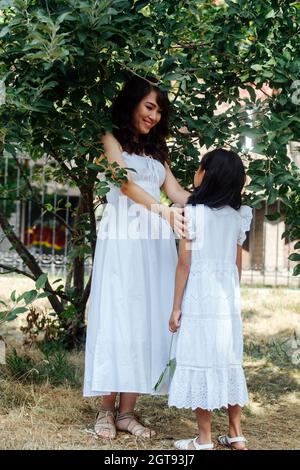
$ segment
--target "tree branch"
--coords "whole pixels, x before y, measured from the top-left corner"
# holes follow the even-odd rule
[[[80,304],[84,305],[85,306],[87,302],[90,293],[92,277],[92,271],[89,277],[89,278],[89,279],[85,287],[84,291],[80,300]]]
[[[113,60],[121,66],[121,67],[130,72],[137,77],[142,79],[149,83],[152,86],[160,86],[158,85],[163,83],[162,82],[161,80],[158,80],[157,84],[154,83],[149,80],[141,75],[137,73],[125,64],[120,61],[116,59]]]
[[[27,277],[28,277],[34,281],[36,281],[36,278],[31,274],[25,271],[23,271],[17,268],[8,266],[1,263],[0,264],[0,268],[4,269],[8,272],[1,273],[1,275],[3,275],[11,273],[15,273],[23,275]],[[51,289],[51,291],[46,290],[48,289],[42,289],[46,292],[52,295],[53,295],[53,293],[62,299],[69,301],[69,300],[68,296],[61,292],[56,292]]]
[[[28,277],[34,281],[36,281],[36,278],[31,274],[25,271],[20,270],[16,268],[5,265],[1,263],[0,264],[0,268],[4,269],[8,272],[4,273],[0,273],[3,274],[8,274],[12,272],[19,274],[21,274]]]
[[[79,178],[73,174],[71,172],[67,165],[66,165],[61,157],[55,153],[56,152],[51,151],[50,156],[51,156],[58,162],[60,166],[65,172],[77,185],[78,186],[80,186],[80,182],[81,183]]]

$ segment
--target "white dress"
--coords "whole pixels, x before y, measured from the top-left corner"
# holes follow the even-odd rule
[[[238,212],[228,206],[220,209],[211,209],[205,205],[187,206],[187,215],[190,220],[191,256],[191,267],[183,298],[181,324],[178,334],[176,350],[176,370],[170,387],[169,406],[184,408],[213,410],[237,404],[243,407],[248,401],[247,387],[242,366],[243,354],[243,336],[240,303],[240,292],[238,272],[236,265],[236,256],[237,244],[242,245],[246,237],[245,232],[249,230],[252,216],[251,208],[243,205]]]
[[[167,362],[171,337],[168,328],[168,321],[172,306],[174,287],[174,279],[177,261],[177,253],[173,232],[168,223],[142,206],[135,203],[121,193],[118,187],[111,185],[107,198],[108,203],[105,209],[98,232],[88,313],[84,390],[84,396],[106,395],[112,392],[130,392],[154,394],[153,388]],[[134,181],[158,201],[160,200],[160,190],[166,175],[164,165],[150,157],[122,152],[127,167],[136,170],[131,172]]]

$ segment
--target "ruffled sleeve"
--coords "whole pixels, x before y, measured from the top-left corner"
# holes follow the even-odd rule
[[[252,208],[248,206],[244,205],[242,205],[238,212],[241,218],[241,223],[240,230],[238,235],[238,239],[237,243],[240,245],[244,245],[243,244],[246,239],[246,232],[250,230],[250,228],[252,217]]]
[[[184,209],[184,215],[188,220],[187,225],[187,229],[186,238],[189,240],[194,240],[196,237],[196,229],[195,212],[194,207],[190,205],[186,205]]]

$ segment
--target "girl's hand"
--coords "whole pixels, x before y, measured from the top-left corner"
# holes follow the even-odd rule
[[[173,333],[177,331],[179,329],[180,325],[181,311],[179,310],[173,310],[169,320],[169,330]]]
[[[186,228],[188,223],[188,219],[183,215],[184,213],[184,208],[178,207],[170,207],[161,205],[161,214],[164,219],[169,223],[179,237],[182,238],[186,235]]]

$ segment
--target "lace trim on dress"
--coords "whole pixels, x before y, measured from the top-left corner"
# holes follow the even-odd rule
[[[182,368],[179,366],[176,370],[171,384],[169,400],[169,406],[175,406],[178,408],[189,408],[193,409],[200,408],[209,410],[218,409],[222,407],[228,407],[228,404],[244,406],[248,401],[248,396],[244,372],[241,366],[218,368],[214,368],[203,370],[196,370],[189,368]]]

